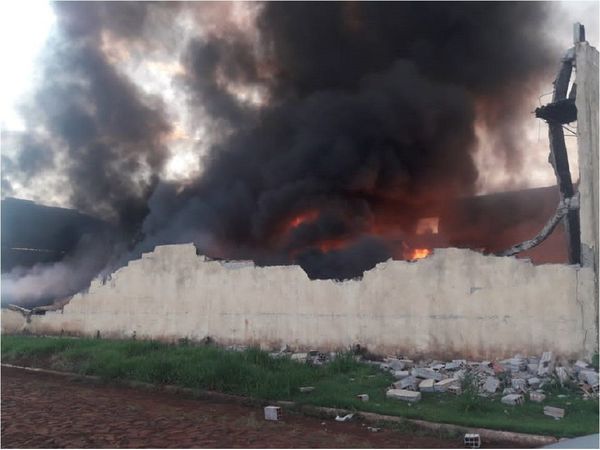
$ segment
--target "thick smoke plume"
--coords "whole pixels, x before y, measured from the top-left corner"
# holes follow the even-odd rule
[[[42,135],[25,135],[21,160],[10,162],[29,177],[40,171],[62,170],[71,184],[71,204],[80,210],[111,221],[121,230],[119,238],[128,250],[113,253],[107,272],[159,244],[194,241],[200,252],[219,258],[249,258],[262,265],[299,263],[312,278],[352,278],[389,257],[403,258],[419,218],[434,204],[442,204],[474,193],[478,175],[473,156],[477,148],[476,124],[491,134],[507,167],[519,165],[519,119],[532,108],[524,100],[556,58],[541,33],[551,6],[545,3],[365,2],[232,4],[76,3],[56,3],[59,31],[50,44],[45,63],[43,81],[26,113],[31,130],[43,129]],[[143,62],[144,55],[168,55],[178,50],[182,71],[173,79],[193,120],[207,131],[211,146],[203,152],[201,176],[184,182],[166,181],[163,176],[173,127],[161,99],[147,94],[119,69],[120,58]],[[85,274],[89,279],[98,272],[95,266]],[[182,23],[194,23],[184,31]]]

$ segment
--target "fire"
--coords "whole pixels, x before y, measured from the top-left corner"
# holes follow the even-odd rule
[[[296,228],[302,224],[312,222],[316,220],[319,216],[319,212],[315,210],[309,210],[309,211],[299,214],[293,217],[288,223],[286,227],[287,230],[291,229]]]
[[[421,259],[426,257],[431,253],[430,249],[424,248],[416,248],[415,250],[414,248],[408,258],[410,260],[416,260]]]
[[[335,250],[341,249],[348,245],[347,239],[340,238],[342,239],[332,239],[320,241],[317,245],[320,250],[325,253]]]

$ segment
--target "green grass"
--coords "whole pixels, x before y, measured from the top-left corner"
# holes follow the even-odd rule
[[[88,375],[96,375],[109,380],[125,380],[164,384],[172,384],[191,388],[212,390],[267,400],[291,400],[303,405],[313,405],[364,411],[453,424],[559,436],[576,436],[598,432],[598,400],[585,400],[572,388],[551,390],[543,404],[528,402],[521,406],[513,407],[501,404],[499,395],[492,400],[470,395],[456,397],[451,394],[424,394],[421,402],[414,404],[385,399],[385,391],[392,381],[391,375],[379,371],[369,365],[356,362],[351,354],[341,354],[331,363],[318,368],[283,358],[275,359],[255,348],[240,352],[227,351],[214,346],[172,345],[151,341],[127,341],[19,336],[3,336],[1,342],[2,362],[42,367]],[[557,406],[566,409],[565,419],[558,421],[543,415],[543,405]],[[315,386],[316,390],[307,394],[298,392],[300,386]],[[369,393],[370,402],[361,402],[355,395]]]

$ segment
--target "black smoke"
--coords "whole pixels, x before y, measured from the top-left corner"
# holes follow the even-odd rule
[[[47,53],[43,81],[28,112],[30,128],[42,123],[51,140],[28,137],[27,153],[19,163],[31,172],[53,169],[61,152],[66,156],[66,172],[72,188],[71,205],[117,224],[129,246],[127,251],[112,258],[123,263],[158,244],[193,241],[208,256],[252,259],[260,264],[300,263],[312,278],[352,278],[395,254],[398,244],[390,242],[378,228],[383,204],[401,229],[413,227],[424,205],[474,193],[478,173],[472,157],[477,147],[475,123],[482,124],[494,138],[507,166],[519,165],[519,120],[530,108],[526,101],[530,88],[546,74],[557,56],[542,34],[553,5],[541,2],[363,2],[272,2],[243,5],[257,10],[254,38],[228,18],[233,6],[206,3],[56,3],[59,31]],[[210,122],[214,141],[202,161],[202,173],[196,180],[179,183],[160,180],[168,154],[165,138],[172,128],[160,99],[146,94],[120,71],[110,54],[125,49],[141,62],[146,54],[171,52],[175,41],[186,73],[174,80],[198,123]],[[255,105],[235,94],[235,87],[260,87],[263,98]],[[192,18],[211,32],[179,33],[183,20]],[[321,244],[334,240],[348,244],[327,252]],[[290,226],[290,220],[311,212],[310,219]]]
[[[376,204],[393,202],[395,212],[410,229],[424,203],[472,194],[478,176],[472,157],[477,145],[474,124],[478,120],[492,128],[508,166],[517,162],[519,120],[523,111],[523,97],[529,88],[548,68],[553,56],[541,34],[549,5],[528,3],[289,3],[267,3],[258,18],[262,53],[247,50],[247,44],[227,36],[190,44],[184,62],[189,69],[187,82],[193,91],[192,99],[234,128],[234,134],[211,150],[204,162],[204,176],[175,197],[181,203],[166,217],[161,206],[147,220],[145,230],[147,249],[191,229],[211,237],[210,246],[202,239],[196,241],[201,250],[232,258],[246,257],[265,264],[297,261],[313,276],[335,277],[332,271],[312,270],[328,259],[318,248],[319,242],[338,238],[356,241],[370,236]],[[261,82],[260,67],[270,68],[263,80],[269,87],[269,103],[253,115],[218,83],[217,73],[233,82]],[[320,212],[319,216],[280,236],[283,222],[312,209]],[[351,270],[334,269],[341,277],[356,276],[374,265],[374,258],[352,258]],[[376,252],[383,261],[392,255],[394,249]],[[343,262],[343,249],[335,257]]]

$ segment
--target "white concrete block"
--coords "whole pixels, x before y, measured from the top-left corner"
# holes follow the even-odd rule
[[[523,395],[519,394],[510,394],[503,397],[502,397],[501,401],[503,404],[512,405],[521,405],[523,402]]]
[[[422,392],[434,392],[434,388],[435,380],[431,379],[427,379],[422,381],[419,385],[419,390]]]
[[[277,406],[267,406],[264,409],[265,420],[275,421],[279,421],[282,417],[281,408]]]
[[[406,370],[397,370],[392,373],[392,376],[396,379],[402,379],[407,377],[410,376],[410,372]]]
[[[546,397],[543,393],[535,392],[531,392],[529,395],[530,401],[540,403],[544,401]]]
[[[434,388],[435,392],[446,392],[452,386],[457,386],[459,381],[453,378],[449,378],[435,383]]]
[[[412,370],[412,375],[418,378],[427,379],[432,379],[436,381],[440,381],[445,378],[444,377],[441,373],[437,372],[434,370],[426,368],[416,368]]]
[[[551,416],[549,417],[554,417],[555,419],[559,419],[563,418],[565,414],[565,410],[561,408],[549,406],[545,406],[543,412],[544,410],[544,415]]]
[[[405,401],[413,403],[414,402],[418,402],[421,398],[421,394],[420,392],[398,389],[391,389],[386,392],[387,398]]]

